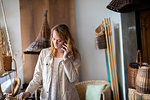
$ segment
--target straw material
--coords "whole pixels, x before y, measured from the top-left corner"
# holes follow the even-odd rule
[[[131,88],[128,88],[128,100],[137,100],[135,98],[135,94],[136,90]]]
[[[9,54],[8,44],[5,38],[4,32],[0,27],[0,46],[2,50],[2,54],[7,55]]]
[[[144,66],[140,67],[137,74],[136,83],[136,90],[141,93],[150,94],[150,65],[148,66]]]
[[[9,56],[3,55],[3,64],[5,71],[11,71],[12,61],[12,56]]]
[[[130,63],[128,67],[128,76],[129,86],[130,88],[134,88],[135,90],[136,84],[136,78],[138,70],[138,69],[130,67],[134,65],[135,66],[138,68],[139,65],[136,63]]]
[[[128,100],[149,100],[150,98],[150,94],[145,94],[137,92],[135,89],[129,88],[128,89]]]
[[[141,65],[141,54],[140,50],[138,50],[136,62],[133,62],[128,65],[128,77],[129,87],[135,89],[136,87],[136,78],[139,66]],[[139,61],[140,59],[140,63],[139,65]]]
[[[2,51],[0,47],[0,75],[4,73],[5,72],[4,67],[4,65],[2,55]]]
[[[4,33],[2,29],[0,27],[0,74],[4,73],[6,71],[10,71],[11,69],[12,56],[7,56],[9,53],[7,41],[6,41]]]
[[[95,36],[96,40],[95,43],[96,41],[96,45],[99,49],[103,49],[107,48],[106,41],[105,37],[104,28],[103,24],[99,25],[95,30]]]
[[[128,12],[130,12],[134,10],[148,9],[150,4],[148,3],[150,3],[149,0],[112,0],[109,4],[108,6],[107,4],[107,8],[114,11],[123,13]]]
[[[3,49],[3,35],[4,35],[2,30],[0,28],[0,75],[4,73],[5,72],[4,68],[3,57],[3,52],[4,54]]]
[[[103,95],[100,97],[103,97],[99,100],[111,100],[111,96],[110,83],[106,81],[100,80],[91,80],[89,81],[85,81],[76,83],[75,85],[79,95],[80,99],[81,100],[85,100],[86,94],[87,85],[90,84],[96,84],[94,85],[100,84],[98,85],[103,84],[107,84],[106,88],[101,92],[103,93],[99,95]]]
[[[39,33],[37,37],[34,42],[33,42],[28,46],[29,47],[25,49],[24,52],[26,54],[39,54],[40,52],[43,48],[47,48],[50,47],[50,30],[47,18],[47,12],[48,12],[46,9],[44,16],[44,21],[42,25]]]

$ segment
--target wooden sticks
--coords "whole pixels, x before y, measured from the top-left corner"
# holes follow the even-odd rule
[[[105,18],[103,22],[103,24],[105,29],[105,33],[107,48],[107,53],[110,71],[111,77],[111,84],[113,95],[113,100],[119,100],[119,93],[118,84],[118,80],[116,70],[116,64],[114,52],[113,43],[112,36],[111,25],[110,18],[108,19],[109,18]]]

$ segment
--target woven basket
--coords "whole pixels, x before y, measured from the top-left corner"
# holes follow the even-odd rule
[[[4,73],[5,72],[4,67],[3,58],[1,54],[0,57],[0,75]]]
[[[104,31],[103,24],[102,24],[96,28],[95,31],[95,36],[96,40],[95,43],[96,41],[96,45],[99,49],[103,49],[107,48],[105,36]]]
[[[136,90],[131,88],[128,88],[128,100],[137,100],[135,98],[135,94]]]
[[[135,89],[128,88],[128,100],[150,100],[150,94],[145,94],[137,92]]]
[[[8,56],[4,55],[3,55],[2,59],[3,57],[3,62],[4,70],[6,71],[10,71],[11,70],[12,62],[12,56]]]
[[[129,87],[135,89],[136,87],[136,78],[139,66],[140,66],[142,62],[141,61],[141,53],[139,49],[138,51],[136,61],[137,62],[133,62],[128,65],[128,77]],[[139,61],[140,59],[140,63]]]
[[[88,80],[90,81],[85,81],[76,83],[75,85],[79,95],[80,99],[81,100],[85,100],[86,94],[87,85],[90,84],[100,85],[101,84],[107,84],[106,87],[102,92],[103,95],[104,93],[104,98],[102,95],[100,99],[101,100],[111,100],[111,94],[110,83],[106,81],[100,80]]]
[[[150,94],[150,65],[146,66],[141,66],[138,71],[136,81],[136,90],[141,93],[148,94]]]
[[[114,11],[119,12],[123,12],[121,13],[128,12],[141,8],[139,7],[141,7],[140,4],[144,4],[142,3],[146,1],[144,0],[145,1],[141,0],[112,0],[108,6],[107,4],[107,8]]]

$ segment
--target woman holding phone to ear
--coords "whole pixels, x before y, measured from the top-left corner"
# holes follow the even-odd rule
[[[19,100],[20,100],[24,99],[28,97],[37,89],[41,82],[42,80],[43,87],[41,91],[40,100],[79,100],[79,97],[76,89],[74,84],[79,78],[80,57],[80,55],[76,47],[75,46],[74,42],[68,27],[64,24],[61,24],[54,26],[51,31],[51,47],[46,49],[43,49],[40,54],[38,59],[34,74],[33,78],[29,84],[25,92],[20,93],[18,96]]]

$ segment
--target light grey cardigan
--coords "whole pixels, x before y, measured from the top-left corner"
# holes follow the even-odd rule
[[[75,87],[74,82],[79,79],[79,74],[80,60],[80,56],[74,61],[68,57],[68,59],[64,61],[63,60],[59,63],[58,74],[58,80],[59,98],[61,100],[79,100],[79,97],[77,91]],[[43,49],[40,54],[38,59],[34,73],[33,79],[31,81],[28,86],[26,90],[26,92],[30,92],[31,94],[37,89],[41,82],[42,80],[43,84],[43,87],[41,91],[41,95],[40,96],[41,100],[48,100],[49,96],[49,87],[51,83],[52,71],[52,64],[54,60],[54,58],[52,57],[50,57],[50,51],[48,47],[47,49]]]

